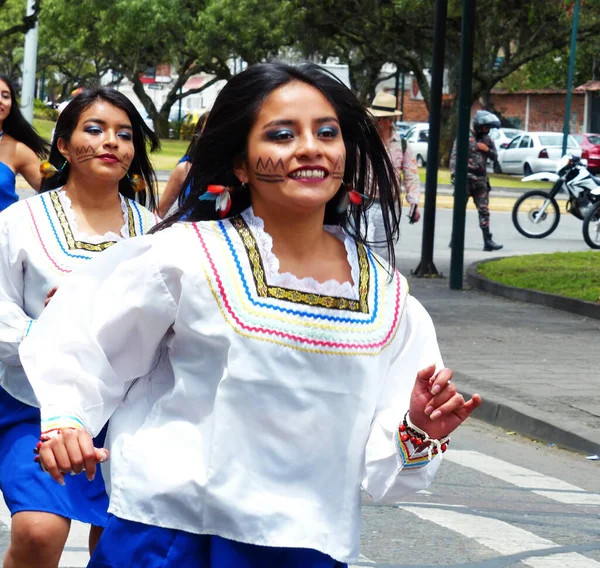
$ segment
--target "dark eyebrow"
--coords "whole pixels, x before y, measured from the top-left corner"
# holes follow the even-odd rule
[[[290,126],[295,125],[296,121],[289,119],[278,119],[270,122],[265,125],[262,129],[266,129],[275,126]],[[323,117],[316,119],[316,124],[321,124],[331,122],[336,122],[339,126],[339,122],[336,117],[330,116],[332,117]]]
[[[92,122],[100,124],[105,126],[107,124],[104,120],[96,118],[91,118],[84,121],[84,124]],[[131,125],[129,124],[120,124],[118,125],[120,129],[124,129],[133,130]]]

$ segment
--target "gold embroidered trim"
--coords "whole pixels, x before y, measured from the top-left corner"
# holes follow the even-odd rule
[[[251,266],[257,292],[260,297],[268,297],[313,306],[358,312],[369,313],[368,298],[370,278],[369,264],[366,250],[362,244],[357,243],[357,247],[359,266],[359,301],[340,297],[328,296],[300,291],[276,286],[270,286],[266,281],[264,268],[255,238],[244,220],[240,215],[230,219],[233,226],[238,232],[246,250]]]
[[[52,203],[65,237],[69,250],[73,250],[80,249],[92,252],[100,252],[105,250],[116,243],[116,241],[107,241],[102,243],[94,244],[75,240],[65,212],[61,202],[57,191],[53,191],[49,193]],[[136,236],[133,211],[128,200],[126,200],[127,214],[127,221],[130,238]]]

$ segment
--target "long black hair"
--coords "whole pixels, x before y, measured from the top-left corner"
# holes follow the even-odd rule
[[[182,187],[190,185],[191,190],[187,196],[182,192],[179,198],[179,210],[155,227],[154,231],[161,230],[184,218],[189,221],[218,220],[214,201],[198,200],[212,183],[232,187],[232,204],[229,216],[237,215],[251,204],[250,193],[235,176],[233,167],[247,155],[247,140],[261,105],[274,90],[290,82],[299,81],[312,86],[321,92],[335,109],[340,125],[346,151],[344,183],[326,206],[324,224],[339,225],[353,233],[358,240],[367,244],[367,218],[365,211],[372,199],[379,195],[390,260],[394,260],[393,245],[399,230],[400,188],[397,175],[373,119],[353,93],[338,79],[317,65],[307,63],[296,67],[281,63],[267,63],[251,66],[228,82],[216,99],[191,157],[191,169]],[[366,204],[350,205],[345,212],[338,212],[338,206],[349,184],[371,199]]]
[[[12,103],[8,116],[4,120],[2,126],[2,131],[13,138],[29,147],[38,157],[43,158],[48,155],[49,143],[39,136],[35,129],[31,126],[23,116],[19,107],[14,87],[8,77],[0,74],[0,81],[4,82],[8,87]]]
[[[199,140],[207,120],[208,116],[208,111],[206,111],[199,116],[199,117],[189,144],[187,149],[185,153],[185,156],[191,157],[194,153]]]
[[[75,96],[63,110],[58,119],[51,147],[49,162],[60,171],[48,179],[43,180],[41,192],[64,186],[69,178],[70,167],[58,148],[58,139],[62,138],[65,142],[69,142],[83,112],[89,108],[93,103],[99,100],[105,101],[122,110],[128,115],[132,126],[132,137],[134,148],[134,156],[127,174],[119,181],[119,192],[124,196],[131,199],[135,199],[152,210],[156,209],[157,200],[156,195],[156,177],[148,156],[148,148],[152,152],[160,148],[160,142],[157,136],[145,123],[133,104],[125,95],[114,89],[107,87],[98,87],[85,90]],[[135,192],[131,179],[136,174],[142,177],[146,185],[146,191]]]

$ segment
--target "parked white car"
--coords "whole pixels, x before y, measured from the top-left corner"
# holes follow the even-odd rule
[[[406,134],[405,138],[410,145],[419,167],[423,167],[426,163],[428,146],[429,127],[429,123],[417,123],[410,128]]]
[[[497,173],[510,173],[524,175],[541,172],[557,172],[557,161],[561,158],[563,134],[554,132],[527,132],[517,136],[503,149],[498,149],[498,166]],[[573,137],[569,136],[567,142],[567,153],[581,157],[582,149]]]
[[[517,135],[521,135],[525,133],[525,131],[514,128],[506,128],[502,127],[500,128],[494,128],[490,130],[489,135],[494,142],[497,150],[500,150],[503,144],[509,144]]]

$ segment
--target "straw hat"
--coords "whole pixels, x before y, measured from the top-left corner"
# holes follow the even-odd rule
[[[376,118],[385,117],[400,117],[402,113],[397,108],[397,101],[396,97],[388,93],[382,91],[377,93],[370,106],[367,110]]]

